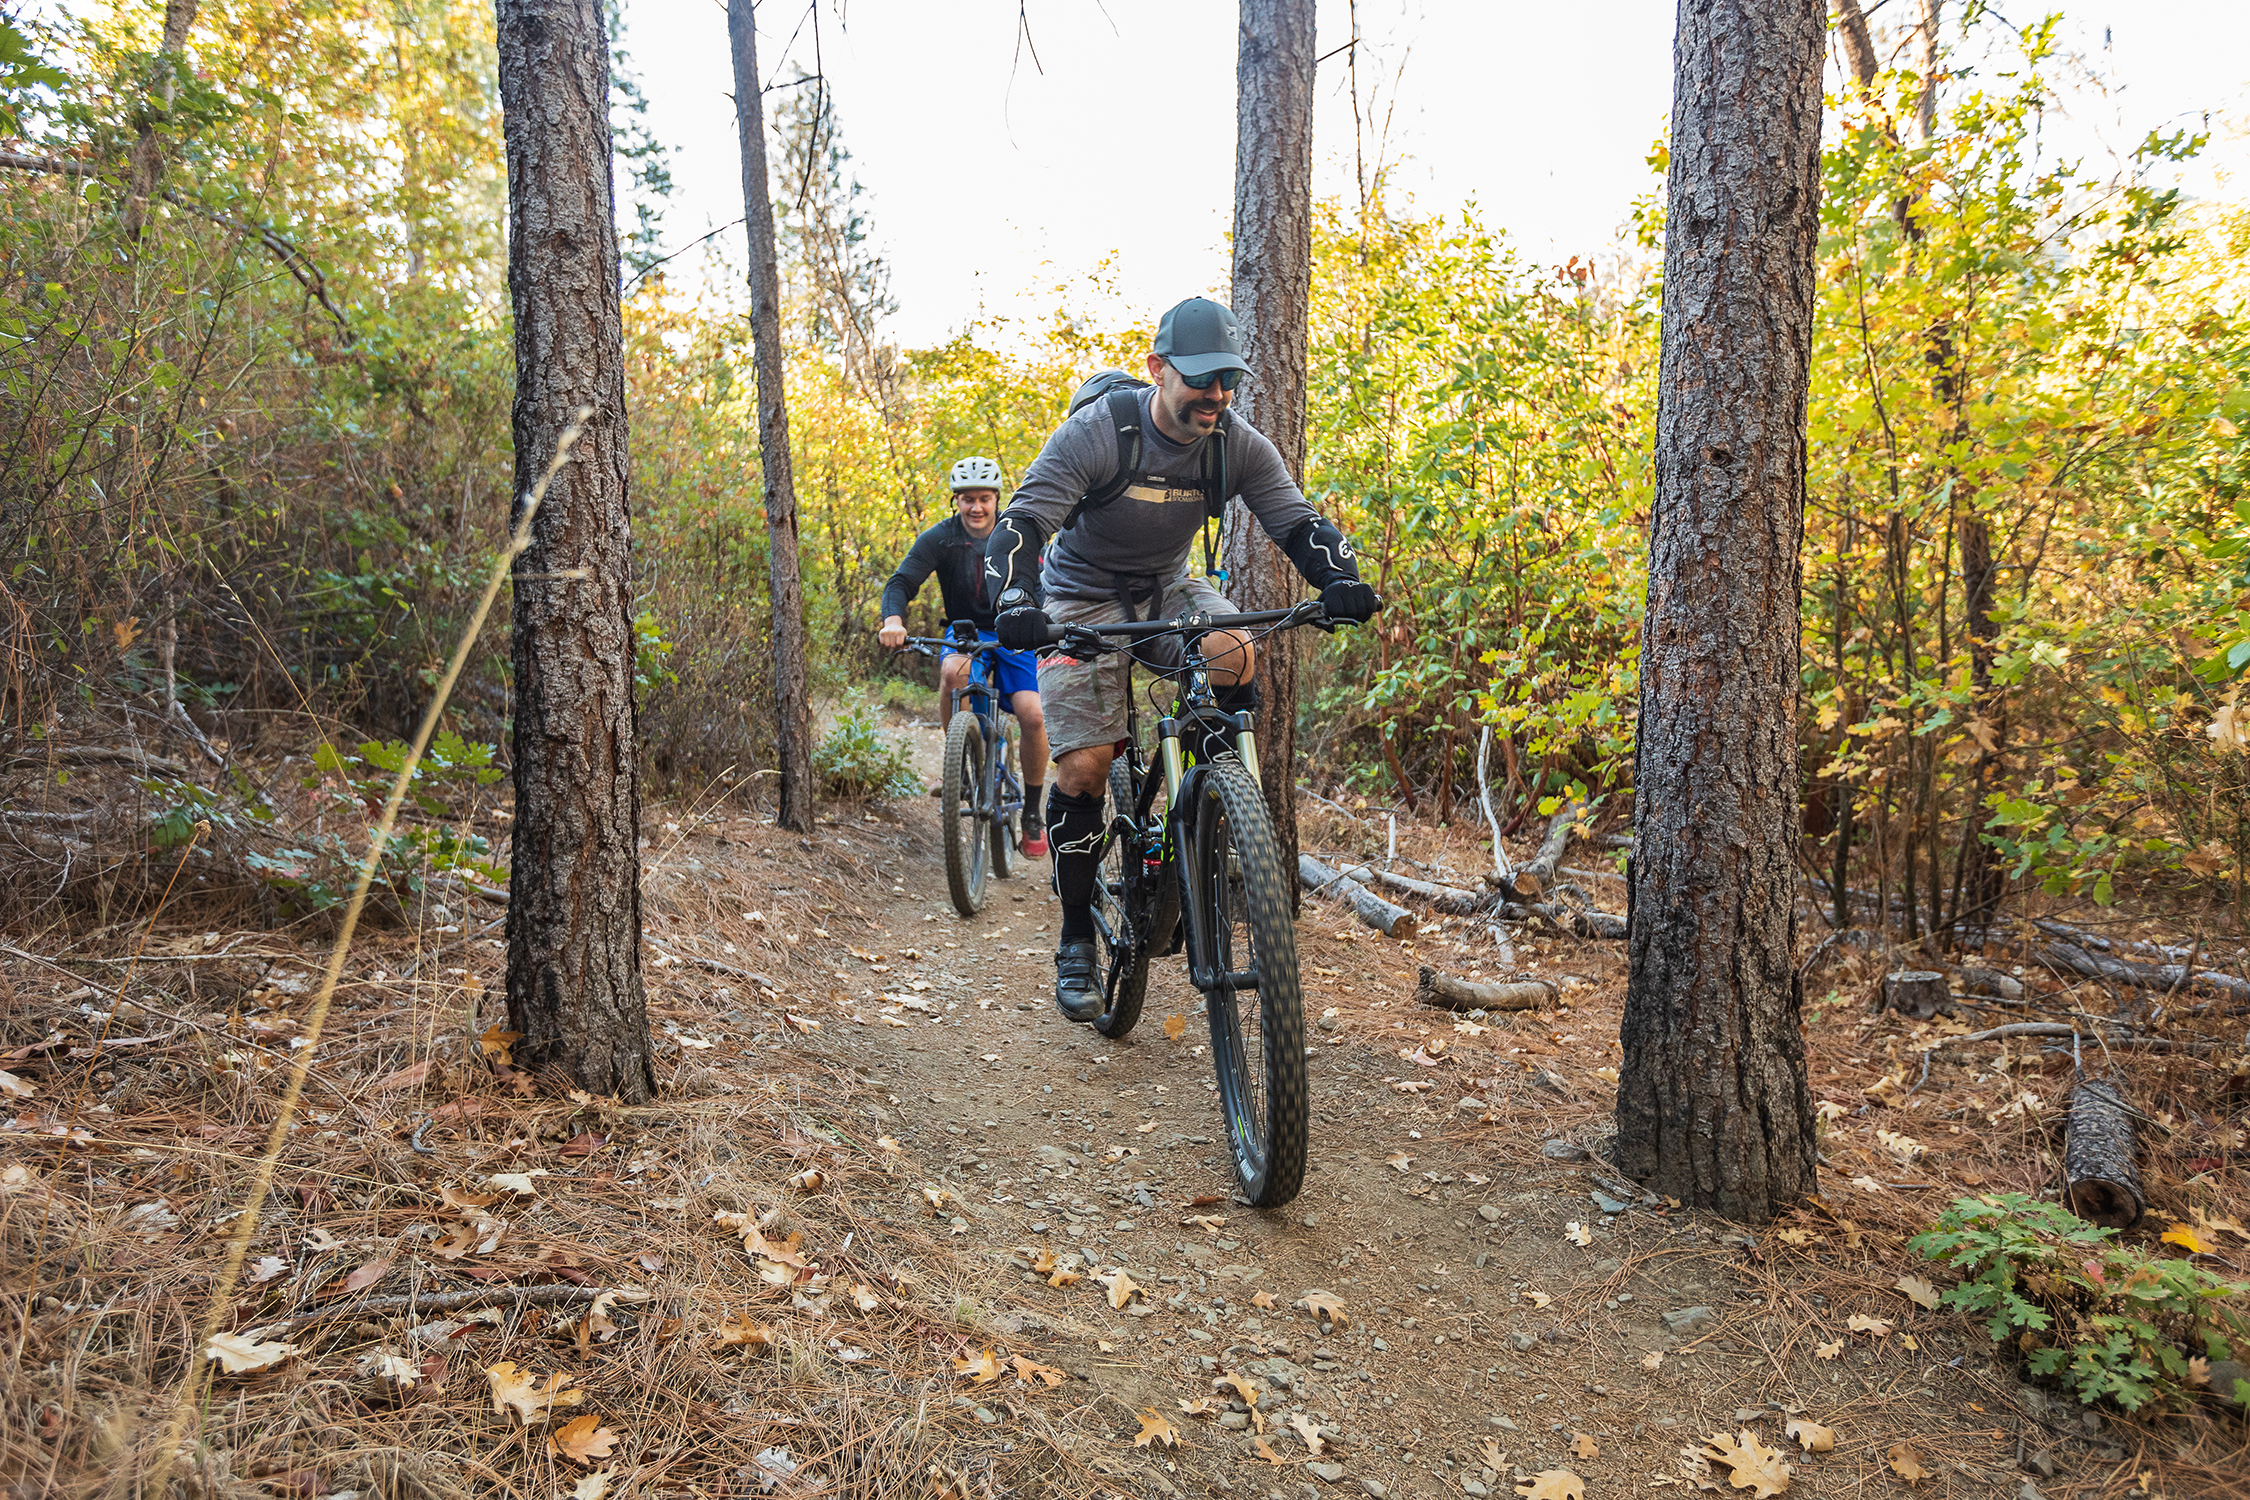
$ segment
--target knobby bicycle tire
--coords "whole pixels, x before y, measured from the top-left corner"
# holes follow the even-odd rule
[[[1274,1207],[1291,1201],[1302,1187],[1308,1140],[1308,1096],[1302,1003],[1288,885],[1283,878],[1277,844],[1260,790],[1243,767],[1229,760],[1205,767],[1191,800],[1191,857],[1197,861],[1193,885],[1207,960],[1222,970],[1219,984],[1205,991],[1214,1061],[1229,1140],[1245,1197],[1253,1206]],[[1225,982],[1225,973],[1256,973],[1257,987],[1238,992]]]
[[[1005,879],[1009,876],[1016,835],[1016,821],[1021,814],[1004,814],[1001,810],[1008,794],[1011,768],[1016,759],[1017,727],[1012,716],[1002,713],[994,715],[998,732],[995,753],[989,756],[984,806],[988,813],[988,843],[992,876]]]
[[[1179,916],[1177,880],[1166,879],[1155,895],[1143,940],[1124,950],[1113,944],[1104,959],[1102,979],[1111,999],[1109,1009],[1092,1023],[1100,1034],[1114,1038],[1124,1036],[1137,1023],[1143,1007],[1150,966],[1156,949],[1166,945]],[[1100,877],[1108,907],[1108,918],[1116,930],[1131,938],[1131,919],[1122,898],[1142,854],[1129,838],[1113,837],[1104,856]],[[1108,780],[1113,814],[1130,816],[1137,807],[1128,761],[1122,756],[1112,761]],[[1109,977],[1122,964],[1111,990]]]
[[[988,809],[979,804],[986,785],[986,752],[982,729],[974,713],[957,711],[948,729],[942,771],[941,815],[948,886],[953,903],[962,917],[974,916],[981,908],[987,885],[988,866],[985,855],[990,831]]]

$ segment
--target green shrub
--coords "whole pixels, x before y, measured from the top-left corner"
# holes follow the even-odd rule
[[[922,788],[912,768],[908,748],[903,740],[878,732],[869,709],[860,706],[841,714],[813,753],[813,766],[828,796],[849,799],[913,796]]]
[[[1954,1269],[1964,1278],[1944,1296],[1946,1304],[1984,1320],[1994,1343],[2013,1342],[2035,1375],[2054,1378],[2088,1405],[2107,1399],[2130,1412],[2148,1404],[2181,1405],[2191,1396],[2190,1349],[2211,1362],[2227,1358],[2250,1337],[2250,1322],[2225,1300],[2250,1292],[2250,1284],[2224,1281],[2186,1259],[2151,1254],[2116,1243],[2116,1230],[2089,1225],[2060,1206],[2010,1194],[1958,1200],[1940,1215],[1934,1228],[1908,1242],[1917,1253]]]

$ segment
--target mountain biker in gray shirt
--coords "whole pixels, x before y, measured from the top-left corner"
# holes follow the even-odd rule
[[[987,591],[996,600],[998,641],[1016,650],[1045,646],[1055,625],[1107,622],[1234,610],[1210,582],[1187,571],[1192,543],[1209,515],[1204,453],[1214,431],[1224,427],[1225,500],[1242,502],[1320,595],[1330,618],[1364,622],[1380,607],[1373,590],[1359,579],[1356,556],[1339,529],[1310,506],[1271,441],[1228,411],[1235,388],[1249,371],[1232,311],[1207,299],[1191,298],[1165,313],[1146,366],[1152,386],[1139,394],[1139,464],[1113,499],[1079,508],[1089,495],[1116,487],[1121,461],[1118,422],[1107,399],[1094,400],[1063,422],[1034,461],[986,544]],[[1056,772],[1046,822],[1063,922],[1058,946],[1056,1004],[1067,1019],[1085,1023],[1100,1016],[1092,910],[1108,772],[1124,727],[1131,660],[1175,670],[1185,658],[1178,638],[1161,638],[1090,662],[1056,655],[1040,662],[1039,685]],[[1231,629],[1208,632],[1199,642],[1222,707],[1238,713],[1255,707],[1254,648],[1247,634]]]

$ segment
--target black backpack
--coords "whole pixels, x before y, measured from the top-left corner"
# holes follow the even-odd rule
[[[1143,450],[1139,396],[1150,384],[1122,370],[1108,368],[1088,378],[1073,392],[1066,415],[1073,415],[1097,400],[1106,400],[1117,443],[1118,467],[1112,480],[1086,493],[1073,507],[1063,522],[1063,530],[1073,526],[1086,509],[1099,509],[1115,501],[1139,476]],[[1232,413],[1223,412],[1203,451],[1201,476],[1205,497],[1207,522],[1221,517],[1229,497],[1227,447]],[[1208,526],[1205,534],[1206,570],[1220,577],[1211,566]]]

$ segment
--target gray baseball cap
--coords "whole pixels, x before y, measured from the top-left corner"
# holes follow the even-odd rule
[[[1237,320],[1229,308],[1208,298],[1194,297],[1175,305],[1163,315],[1152,350],[1185,375],[1198,376],[1228,369],[1251,370],[1242,357],[1243,343]]]

